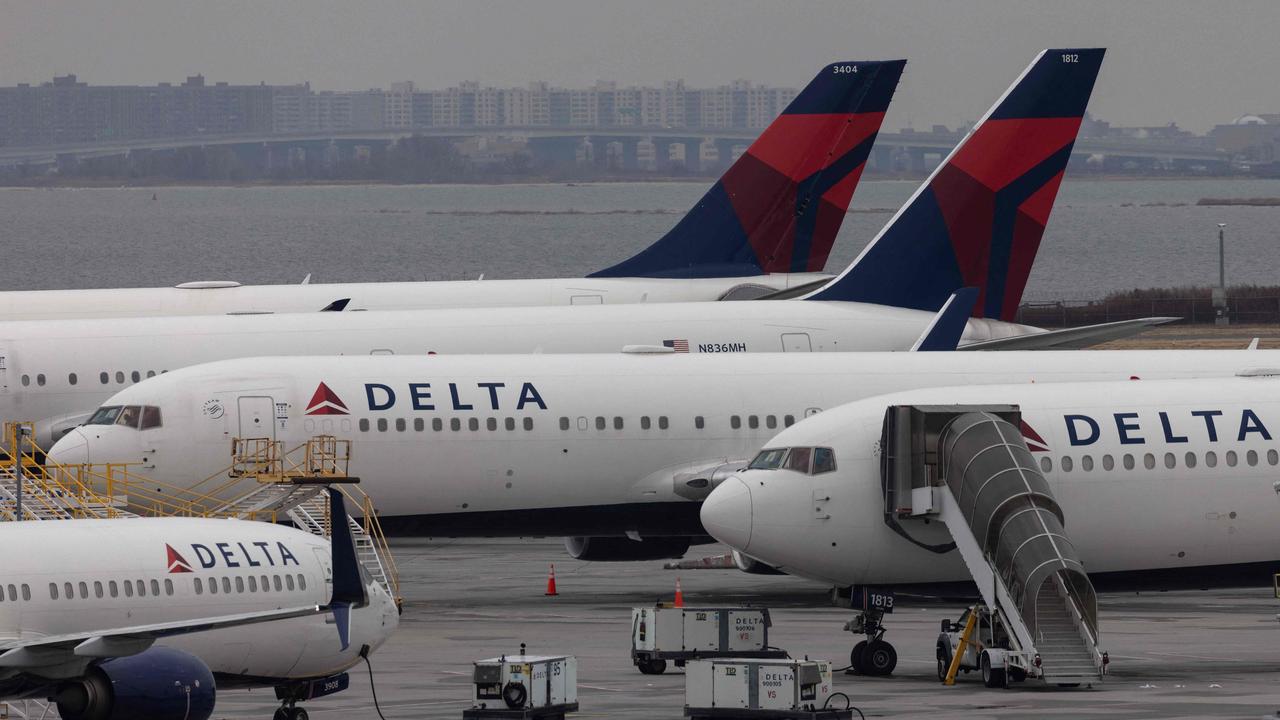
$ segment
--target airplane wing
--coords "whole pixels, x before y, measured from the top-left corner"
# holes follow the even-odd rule
[[[1133,336],[1157,326],[1175,322],[1182,319],[1177,317],[1149,317],[1030,334],[971,343],[960,346],[958,350],[1058,350],[1079,349]]]
[[[36,668],[62,664],[76,660],[127,656],[145,651],[158,639],[171,636],[309,616],[326,612],[325,608],[313,605],[249,613],[245,613],[163,623],[5,641],[0,643],[0,668]]]

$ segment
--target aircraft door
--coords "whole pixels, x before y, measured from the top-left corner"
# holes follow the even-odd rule
[[[239,432],[239,438],[262,438],[275,439],[274,411],[275,407],[273,398],[268,396],[243,396],[238,398]]]
[[[784,333],[781,335],[782,349],[785,352],[812,352],[810,336],[806,333]]]
[[[11,362],[8,349],[7,344],[0,343],[0,394],[6,394],[9,390],[9,366]]]

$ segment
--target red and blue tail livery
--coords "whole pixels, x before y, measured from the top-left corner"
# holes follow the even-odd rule
[[[823,269],[906,61],[844,62],[826,66],[671,231],[640,253],[590,277],[729,277],[792,272],[818,272]]]
[[[1013,321],[1104,56],[1104,49],[1052,49],[1043,51],[843,274],[806,299],[855,301],[935,311],[961,287],[975,287],[980,292],[972,316]]]

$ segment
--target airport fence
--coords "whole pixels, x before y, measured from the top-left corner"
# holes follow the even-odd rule
[[[1122,297],[1094,300],[1067,300],[1023,303],[1018,310],[1016,322],[1040,327],[1061,328],[1156,316],[1181,318],[1180,322],[1187,324],[1213,323],[1218,315],[1210,297]],[[1232,324],[1280,324],[1280,296],[1231,297],[1228,291],[1227,314]]]

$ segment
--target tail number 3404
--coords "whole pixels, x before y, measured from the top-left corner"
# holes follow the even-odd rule
[[[835,65],[833,68],[834,74],[853,74],[858,72],[858,65]]]

